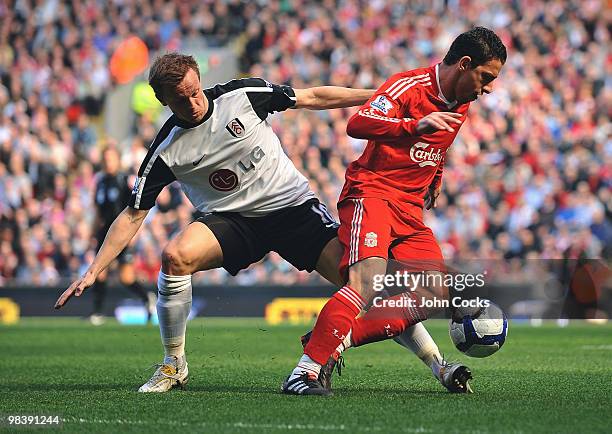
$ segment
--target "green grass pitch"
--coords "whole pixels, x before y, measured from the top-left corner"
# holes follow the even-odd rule
[[[279,387],[285,375],[292,369],[300,354],[299,335],[308,329],[303,326],[268,326],[261,320],[227,319],[199,319],[189,323],[187,348],[191,377],[187,390],[175,390],[165,394],[140,394],[135,391],[154,371],[147,367],[161,360],[158,330],[154,326],[128,327],[111,322],[99,328],[77,319],[23,319],[17,326],[0,326],[0,341],[2,352],[0,375],[0,415],[23,414],[58,414],[64,419],[62,432],[263,432],[487,433],[565,433],[610,432],[612,424],[612,325],[598,326],[575,322],[565,329],[550,324],[535,328],[511,322],[507,343],[501,351],[488,359],[468,359],[452,347],[445,322],[426,323],[445,355],[465,361],[473,370],[475,395],[452,395],[445,392],[422,363],[411,354],[391,341],[347,351],[344,375],[334,378],[335,396],[327,398],[286,396],[279,393]]]

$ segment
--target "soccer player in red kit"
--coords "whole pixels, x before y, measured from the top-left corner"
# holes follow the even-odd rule
[[[442,62],[433,66],[395,74],[382,85],[375,94],[348,122],[347,133],[352,137],[369,140],[364,153],[347,168],[345,184],[339,200],[338,208],[341,225],[338,236],[345,250],[339,270],[347,279],[347,284],[334,294],[321,311],[313,331],[297,366],[283,384],[283,393],[303,395],[329,395],[331,391],[322,386],[318,378],[321,368],[338,348],[347,344],[355,346],[397,336],[408,327],[427,318],[429,312],[423,308],[411,309],[408,315],[381,315],[376,307],[370,308],[366,314],[355,319],[374,297],[373,283],[376,276],[386,274],[389,257],[402,261],[418,260],[425,271],[443,271],[443,257],[432,231],[423,222],[423,207],[432,208],[440,191],[445,155],[465,120],[471,102],[492,91],[492,82],[498,75],[507,58],[505,46],[494,32],[482,27],[477,27],[458,36]],[[463,374],[462,391],[469,391],[468,378]]]

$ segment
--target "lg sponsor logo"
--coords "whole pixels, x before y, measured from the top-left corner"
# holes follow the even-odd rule
[[[228,169],[219,169],[212,173],[209,177],[209,182],[212,187],[217,190],[224,192],[232,190],[238,186],[238,178],[235,172]]]

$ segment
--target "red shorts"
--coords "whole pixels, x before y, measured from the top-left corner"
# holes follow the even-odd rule
[[[359,199],[346,199],[338,205],[339,218],[341,224],[338,233],[339,240],[343,246],[344,252],[340,265],[340,274],[346,279],[348,275],[348,268],[355,263],[363,259],[371,257],[391,258],[406,264],[410,264],[419,271],[443,270],[443,258],[441,250],[430,228],[424,225],[422,218],[422,208],[407,204],[401,209],[392,203],[382,199],[374,198],[361,198]]]

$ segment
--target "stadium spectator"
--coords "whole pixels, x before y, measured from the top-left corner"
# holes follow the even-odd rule
[[[131,34],[141,39],[149,51],[179,49],[184,41],[203,38],[209,46],[224,46],[234,39],[242,48],[241,63],[244,73],[299,87],[327,84],[357,87],[377,87],[389,73],[438,62],[453,36],[479,22],[499,33],[511,54],[493,94],[471,108],[470,117],[450,151],[446,162],[443,191],[435,211],[426,213],[426,223],[432,227],[447,257],[562,258],[565,251],[577,243],[592,257],[609,257],[612,244],[612,145],[610,120],[612,93],[609,19],[603,0],[443,2],[387,2],[358,0],[245,2],[241,0],[168,3],[158,0],[107,2],[22,1],[0,7],[0,284],[49,284],[77,274],[95,249],[90,228],[95,214],[91,198],[94,172],[100,168],[100,150],[109,142],[103,129],[103,99],[113,84],[109,64],[116,47]],[[346,136],[346,122],[352,110],[337,110],[329,112],[289,112],[269,119],[296,166],[310,178],[312,187],[324,203],[335,205],[343,182],[345,165],[359,156],[365,143]],[[142,271],[158,265],[149,261],[174,233],[192,219],[192,212],[179,191],[169,191],[134,246]],[[281,259],[271,256],[240,279],[242,284],[320,282],[318,277],[291,271]],[[122,169],[134,174],[156,130],[148,116],[140,116],[122,161]],[[222,271],[200,273],[195,280],[205,284],[237,282]]]

